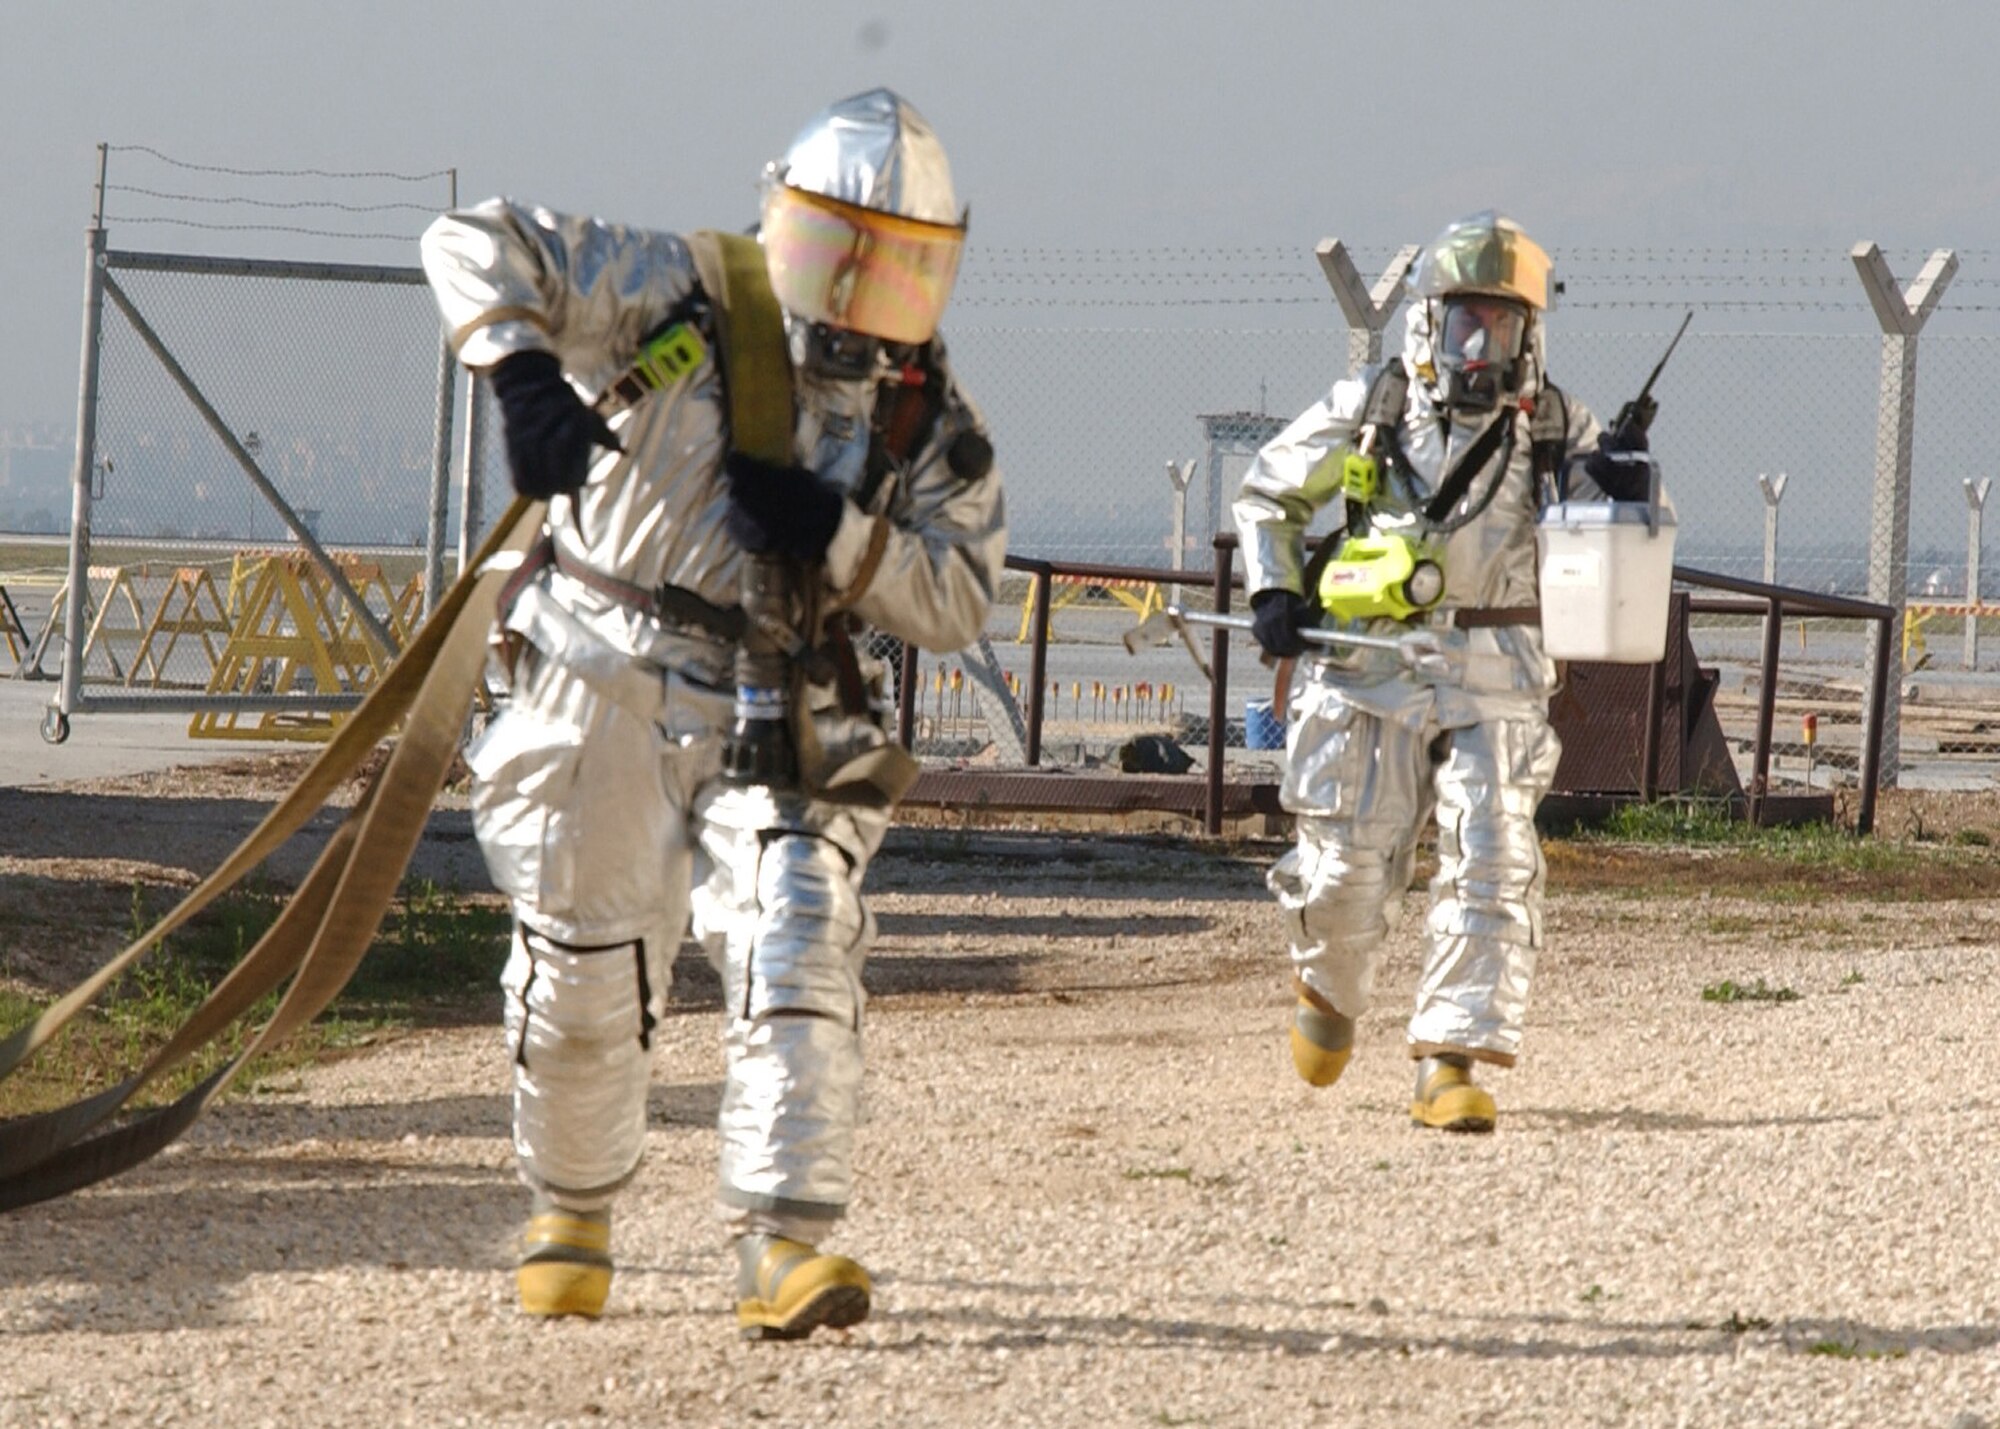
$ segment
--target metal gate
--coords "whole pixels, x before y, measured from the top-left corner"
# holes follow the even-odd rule
[[[43,738],[61,743],[75,713],[189,712],[195,734],[244,738],[317,738],[358,702],[438,596],[444,572],[457,364],[443,340],[421,268],[127,251],[112,248],[104,222],[105,148],[100,145],[96,205],[89,233],[67,575],[20,673],[38,675],[48,646],[60,642],[59,690],[42,721]]]

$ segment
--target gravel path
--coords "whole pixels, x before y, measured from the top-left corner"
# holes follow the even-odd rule
[[[869,1090],[858,1205],[839,1242],[877,1273],[877,1314],[854,1332],[795,1346],[741,1344],[730,1321],[727,1267],[710,1211],[720,1047],[712,977],[686,953],[656,1074],[648,1163],[617,1213],[618,1282],[602,1322],[527,1323],[512,1312],[508,1242],[523,1208],[506,1139],[504,1054],[495,1027],[416,1033],[235,1100],[159,1161],[110,1186],[0,1220],[0,1424],[438,1425],[879,1424],[1731,1424],[2000,1426],[2000,1136],[1988,1046],[2000,1016],[2000,904],[1787,903],[1557,892],[1524,1064],[1493,1079],[1502,1109],[1496,1136],[1464,1139],[1411,1129],[1400,1018],[1415,981],[1410,912],[1346,1080],[1320,1093],[1293,1079],[1282,1038],[1289,997],[1260,862],[1135,841],[929,839],[884,857],[876,886],[884,939],[870,971]],[[1701,989],[1724,980],[1799,993],[1790,1001],[1707,1002]]]

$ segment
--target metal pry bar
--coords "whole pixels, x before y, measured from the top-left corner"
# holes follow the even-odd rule
[[[1312,645],[1383,650],[1398,655],[1411,669],[1430,674],[1449,674],[1449,651],[1433,631],[1417,629],[1400,636],[1376,635],[1306,627],[1298,632],[1303,641]],[[1254,626],[1250,617],[1189,610],[1172,604],[1126,632],[1122,640],[1131,654],[1179,635],[1206,675],[1211,675],[1189,627],[1196,624],[1250,633]]]

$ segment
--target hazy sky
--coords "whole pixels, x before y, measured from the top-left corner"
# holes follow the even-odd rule
[[[850,3],[342,0],[337,4],[6,0],[0,26],[0,174],[11,217],[0,305],[0,424],[73,415],[82,248],[98,140],[221,167],[420,171],[456,166],[463,199],[499,192],[663,226],[736,226],[753,216],[755,174],[824,101],[882,82],[900,88],[929,116],[949,147],[977,246],[1301,245],[1331,233],[1377,246],[1426,236],[1452,215],[1491,204],[1510,210],[1558,254],[1565,245],[1718,244],[1842,249],[1863,237],[1906,248],[1990,246],[2000,229],[2000,167],[1993,158],[2000,6],[1697,0],[1638,6],[1600,0],[1199,3],[1073,0],[1058,4]],[[188,232],[113,229],[117,246],[299,253],[312,247]],[[185,177],[115,155],[113,179],[189,188]],[[302,252],[375,261],[412,262],[413,244]]]

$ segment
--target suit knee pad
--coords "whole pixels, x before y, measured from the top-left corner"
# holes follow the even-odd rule
[[[644,939],[590,947],[564,944],[517,924],[512,953],[502,979],[506,995],[506,1030],[514,1067],[514,1135],[524,1177],[571,1209],[588,1209],[607,1198],[635,1172],[642,1151],[652,1035],[666,995],[667,962],[664,952]]]

